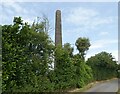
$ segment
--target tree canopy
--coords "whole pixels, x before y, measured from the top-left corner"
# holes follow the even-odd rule
[[[72,57],[73,56],[73,52],[74,48],[70,46],[72,45],[69,43],[65,43],[64,46],[64,50],[68,51],[69,55]]]
[[[89,67],[90,65],[93,70],[93,72],[95,80],[101,80],[114,77],[115,75],[116,77],[117,64],[115,60],[114,62],[114,59],[112,55],[110,54],[112,53],[103,52],[96,54],[97,55],[90,57],[87,61],[87,65],[88,63]]]
[[[52,40],[50,40],[50,38],[44,28],[43,22],[37,23],[31,26],[26,23],[23,23],[22,19],[19,17],[20,18],[15,17],[13,22],[15,23],[12,25],[6,25],[2,26],[2,36],[3,34],[2,41],[2,48],[3,46],[2,53],[3,53],[2,58],[3,64],[2,62],[3,68],[3,91],[22,91],[27,91],[27,89],[29,86],[33,89],[28,89],[31,90],[36,91],[37,87],[40,90],[42,91],[43,90],[39,87],[37,86],[41,83],[47,82],[43,79],[49,80],[46,78],[47,73],[52,62],[52,59],[51,59],[53,52],[54,47],[53,46]],[[39,30],[38,28],[39,26]]]
[[[79,52],[79,53],[84,60],[84,55],[86,55],[86,51],[89,50],[90,44],[90,42],[88,38],[82,37],[84,38],[81,37],[77,39],[75,44]]]

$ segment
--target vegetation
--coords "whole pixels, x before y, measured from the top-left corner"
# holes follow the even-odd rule
[[[84,37],[82,39],[81,37],[77,39],[75,44],[79,52],[80,56],[84,59],[84,55],[86,55],[86,51],[89,50],[90,44],[89,39]]]
[[[49,37],[47,33],[47,31],[45,31],[45,27],[44,21],[38,24],[37,22],[35,25],[35,23],[31,26],[30,27],[27,23],[23,23],[20,17],[18,18],[14,18],[14,24],[12,25],[6,25],[2,26],[2,35],[3,33],[2,42],[3,40],[2,45],[3,49],[2,50],[3,54],[2,58],[3,62],[3,77],[2,75],[3,81],[3,91],[11,92],[14,91],[41,91],[49,89],[50,85],[48,87],[47,83],[50,83],[49,79],[47,77],[47,73],[49,72],[49,68],[52,62],[52,59],[51,59],[53,52],[53,46],[52,42]],[[40,85],[47,85],[42,87]]]
[[[64,48],[59,46],[55,47],[54,44],[50,38],[48,34],[48,20],[44,18],[43,20],[39,22],[34,22],[31,26],[27,23],[23,23],[22,19],[19,17],[15,17],[13,23],[13,25],[3,25],[2,28],[2,60],[2,67],[3,71],[2,78],[3,78],[2,83],[2,88],[3,92],[36,92],[57,91],[61,91],[68,90],[72,88],[78,88],[82,87],[91,82],[95,80],[99,80],[108,79],[116,76],[115,67],[117,66],[116,61],[113,60],[112,55],[106,52],[104,52],[100,53],[93,57],[89,58],[87,62],[84,60],[86,52],[89,48],[90,46],[90,42],[88,38],[81,38],[81,37],[77,39],[76,43],[75,43],[79,52],[78,54],[73,55],[73,50],[74,50],[69,43],[64,44]],[[54,61],[57,65],[54,69],[53,65]]]
[[[117,70],[118,68],[117,73],[117,77],[120,78],[120,64],[118,64]]]
[[[102,52],[98,54],[96,54],[96,55],[91,57],[91,58],[88,59],[87,63],[90,67],[91,65],[91,67],[93,70],[93,74],[94,80],[103,80],[108,79],[114,77],[118,76],[117,75],[117,65],[115,60],[114,62],[114,59],[111,54],[110,54],[106,52]]]
[[[2,26],[0,24],[0,73],[2,70],[2,40],[1,42],[2,36]]]

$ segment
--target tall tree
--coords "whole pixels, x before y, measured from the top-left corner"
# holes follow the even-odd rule
[[[2,26],[2,48],[3,46],[2,53],[2,60],[3,62],[2,61],[3,76],[2,74],[3,82],[2,80],[3,84],[3,91],[9,91],[9,92],[14,90],[15,88],[20,87],[25,84],[25,78],[26,78],[24,74],[25,72],[25,66],[27,65],[26,61],[27,63],[29,53],[28,50],[27,44],[29,40],[29,24],[28,26],[25,22],[25,24],[23,24],[21,18],[19,17],[15,17],[13,22],[15,23],[12,25],[6,25]]]
[[[50,84],[51,85],[49,80],[47,77],[47,75],[49,71],[49,67],[52,62],[53,58],[52,57],[54,47],[52,42],[47,32],[45,31],[47,30],[44,24],[46,24],[44,21],[43,19],[43,21],[36,24],[35,22],[33,26],[28,25],[27,23],[23,23],[21,17],[15,17],[13,23],[15,24],[11,25],[3,25],[2,28],[2,36],[3,34],[2,41],[2,46],[3,48],[2,53],[3,77],[2,75],[3,81],[3,91],[8,92],[21,91],[25,92],[36,91],[43,91],[51,88]],[[45,86],[40,86],[41,84]],[[46,84],[49,83],[49,85]]]
[[[90,44],[90,43],[89,39],[84,37],[82,39],[81,37],[77,39],[75,44],[79,52],[79,53],[84,60],[84,56],[86,55],[86,51],[89,50]]]
[[[54,71],[54,75],[53,79],[52,79],[55,84],[55,89],[62,90],[66,89],[67,88],[75,87],[76,86],[75,79],[75,68],[71,59],[68,51],[63,48],[60,47],[62,46],[57,46],[56,49],[56,54],[55,59],[56,57],[57,69],[56,67]]]
[[[75,73],[76,84],[77,88],[78,88],[82,87],[87,84],[93,80],[92,70],[91,67],[90,67],[85,63],[86,62],[81,59],[79,54],[77,54],[75,55],[74,55],[73,59],[74,57],[73,62],[75,63],[73,63],[75,67],[76,70]]]

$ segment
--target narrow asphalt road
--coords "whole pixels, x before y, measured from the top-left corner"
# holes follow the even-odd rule
[[[117,80],[119,79],[113,79],[111,80],[99,83],[97,83],[91,88],[85,91],[86,92],[117,92],[118,90],[119,85],[118,87],[118,81],[120,85],[120,81]]]

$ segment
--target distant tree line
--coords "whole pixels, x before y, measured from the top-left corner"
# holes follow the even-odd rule
[[[89,49],[90,45],[91,45],[89,39],[84,37],[81,37],[77,39],[75,44],[79,53],[74,55],[73,52],[73,47],[71,47],[70,43],[67,43],[62,47],[59,46],[55,47],[53,42],[48,34],[48,20],[45,18],[39,22],[34,22],[31,26],[27,23],[23,23],[23,20],[19,17],[15,17],[12,25],[3,25],[2,28],[2,82],[2,88],[3,92],[39,92],[58,91],[62,91],[76,88],[80,88],[84,86],[93,81],[109,79],[117,76],[116,67],[118,66],[112,55],[110,53],[104,52],[99,53],[94,56],[90,57],[87,61],[85,61],[85,57],[86,53]],[[54,62],[57,64],[56,68],[52,67]]]

